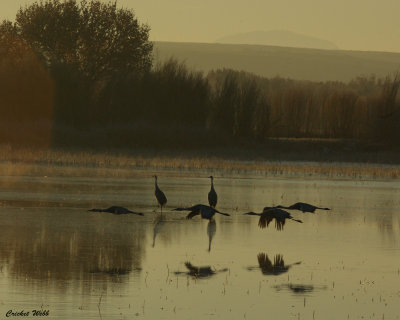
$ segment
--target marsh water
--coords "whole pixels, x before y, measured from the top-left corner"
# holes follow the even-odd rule
[[[138,170],[126,178],[100,178],[88,171],[85,175],[68,174],[49,176],[24,175],[0,177],[0,319],[7,319],[7,312],[30,312],[29,316],[10,316],[14,319],[33,318],[32,310],[48,311],[50,319],[338,319],[400,319],[400,181],[380,181],[267,178],[263,176],[213,172],[215,187],[219,198],[217,208],[231,216],[216,215],[214,221],[203,220],[198,216],[190,220],[185,219],[186,213],[171,210],[177,207],[207,202],[210,180],[207,172],[162,171]],[[259,228],[257,216],[243,215],[249,211],[261,212],[266,205],[289,205],[298,201],[306,202],[325,207],[331,207],[330,211],[317,210],[315,214],[291,211],[292,216],[304,223],[287,220],[282,230],[277,229],[273,221],[265,228]],[[104,208],[116,204],[141,213],[145,216],[87,212],[91,208]],[[169,200],[161,216],[154,195],[153,173],[158,173],[158,184]],[[194,273],[195,267],[210,267]]]

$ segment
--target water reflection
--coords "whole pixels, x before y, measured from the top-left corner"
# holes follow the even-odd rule
[[[210,220],[207,226],[207,234],[209,238],[209,245],[208,250],[210,253],[211,249],[211,246],[212,240],[215,235],[216,231],[216,224],[215,220]]]
[[[260,269],[263,275],[274,275],[274,276],[282,274],[288,272],[288,271],[293,265],[297,265],[301,264],[301,262],[297,262],[286,266],[283,257],[283,255],[279,254],[275,255],[274,258],[274,262],[273,264],[266,253],[260,253],[257,255],[258,265],[259,266],[250,267],[246,268],[249,270],[253,270]]]
[[[129,274],[132,270],[130,269],[115,268],[112,268],[108,269],[102,269],[104,270],[96,269],[90,270],[89,272],[94,274],[98,273],[99,274],[106,274],[112,276],[120,276]]]
[[[41,299],[53,308],[70,314],[64,318],[99,318],[100,306],[105,319],[129,318],[139,314],[148,319],[186,318],[198,314],[228,318],[234,313],[242,317],[247,311],[247,318],[256,319],[265,313],[265,298],[274,297],[270,312],[280,319],[288,319],[298,313],[298,318],[309,318],[315,308],[322,319],[326,315],[341,319],[352,313],[354,317],[373,316],[365,311],[365,305],[388,318],[396,318],[398,267],[395,252],[399,252],[399,184],[382,185],[335,182],[318,183],[315,188],[312,181],[299,181],[259,179],[221,179],[218,189],[221,212],[237,206],[242,213],[274,201],[284,192],[312,203],[337,203],[336,214],[307,216],[303,225],[288,221],[291,233],[257,231],[256,218],[242,215],[227,219],[219,216],[218,237],[215,241],[217,218],[206,221],[184,221],[180,213],[166,212],[167,221],[146,214],[154,207],[153,185],[143,173],[143,178],[132,177],[106,180],[68,178],[57,180],[64,185],[49,179],[36,179],[26,186],[24,181],[16,186],[1,189],[0,279],[3,308],[14,305],[23,308]],[[201,191],[198,178],[174,177],[168,181],[173,184],[166,189],[170,202],[178,204],[181,199],[199,199],[193,203],[200,203],[208,185]],[[105,208],[110,203],[144,210],[146,216],[102,214],[88,214],[85,209],[97,206]],[[297,252],[310,272],[303,273],[301,265],[292,269],[284,263],[284,257],[258,246],[279,241],[279,253]],[[257,220],[265,221],[264,225],[282,230],[285,222],[275,216],[258,214]],[[289,299],[295,295],[302,300],[307,294],[314,295],[312,302],[287,309]],[[202,279],[198,287],[181,288],[181,277],[195,282],[197,277]],[[172,265],[172,271],[178,271],[176,290],[169,278],[164,280]],[[248,284],[249,275],[261,279],[258,292]],[[321,287],[318,283],[332,283],[328,294],[316,294]],[[233,284],[221,295],[221,282],[225,277]],[[218,275],[218,269],[229,266],[232,272]],[[362,279],[375,281],[374,285],[360,285]],[[262,282],[278,286],[260,290]],[[258,248],[251,255],[249,260],[248,247]],[[190,186],[182,193],[182,181]],[[295,203],[297,199],[287,198],[287,204]],[[246,296],[243,291],[248,285],[250,290]],[[378,304],[376,298],[381,296],[383,302]],[[160,249],[147,248],[156,244]],[[376,276],[384,271],[384,277]],[[345,298],[331,300],[336,296]],[[332,302],[336,306],[332,312]],[[224,300],[223,304],[214,302]],[[292,214],[296,219],[296,210]]]
[[[184,274],[197,278],[203,278],[210,277],[220,272],[225,272],[229,270],[226,268],[218,270],[215,269],[210,266],[203,266],[199,267],[192,264],[192,263],[188,261],[186,262],[185,263],[185,267],[186,267],[188,271],[186,272],[175,272],[176,275],[183,274]]]
[[[325,286],[316,286],[312,285],[300,284],[286,283],[288,284],[283,284],[277,285],[272,288],[274,288],[278,291],[285,290],[289,290],[295,294],[307,294],[316,291],[325,290],[328,288]]]
[[[121,275],[140,272],[144,250],[145,231],[141,224],[134,221],[141,220],[131,216],[125,216],[118,219],[111,215],[96,215],[67,210],[53,209],[41,210],[32,210],[32,214],[24,214],[23,219],[19,219],[19,214],[15,213],[9,217],[10,227],[4,229],[0,236],[0,242],[2,249],[0,253],[0,261],[7,261],[7,273],[17,280],[25,281],[29,279],[34,280],[37,285],[47,286],[52,283],[61,290],[67,290],[62,286],[56,286],[59,280],[74,280],[83,281],[97,279],[102,280],[106,283],[111,275]],[[89,285],[85,290],[90,290]]]
[[[164,226],[166,221],[166,219],[165,215],[161,214],[158,215],[157,214],[154,220],[153,235],[153,241],[152,246],[154,249],[155,245],[156,239],[158,232],[159,234],[161,230]]]

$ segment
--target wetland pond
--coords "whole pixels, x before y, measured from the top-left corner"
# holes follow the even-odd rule
[[[210,183],[208,172],[158,171],[137,170],[125,178],[99,178],[89,170],[86,175],[38,176],[32,175],[0,176],[0,319],[33,319],[32,310],[49,311],[48,319],[367,319],[400,319],[400,184],[398,180],[379,181],[272,178],[213,172],[219,211],[231,213],[229,217],[217,214],[212,222],[195,217],[190,220],[185,219],[187,213],[171,210],[177,207],[201,203],[206,204]],[[261,212],[264,206],[289,205],[300,201],[331,208],[330,211],[317,210],[315,214],[290,211],[294,218],[301,219],[303,223],[288,220],[281,231],[272,222],[265,228],[258,227],[258,217],[242,214],[249,211]],[[143,212],[145,216],[87,212],[91,208],[105,208],[112,205],[123,206],[135,211]],[[151,176],[158,173],[158,184],[169,199],[161,217],[154,196],[154,180]],[[29,316],[6,316],[10,312],[30,312]]]

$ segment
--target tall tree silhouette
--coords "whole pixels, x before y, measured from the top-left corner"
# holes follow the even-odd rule
[[[16,16],[15,26],[19,34],[27,41],[49,66],[61,63],[73,64],[89,78],[98,80],[120,71],[138,73],[142,73],[149,70],[152,64],[152,44],[148,39],[149,29],[148,25],[141,25],[136,18],[132,10],[117,8],[117,2],[104,3],[97,0],[88,1],[84,0],[78,2],[74,0],[67,1],[53,0],[45,1],[37,2],[20,9]]]

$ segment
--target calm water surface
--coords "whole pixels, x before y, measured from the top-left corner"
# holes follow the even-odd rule
[[[0,319],[6,319],[7,311],[49,310],[51,319],[275,319],[400,319],[400,183],[391,181],[343,181],[272,179],[261,177],[231,176],[215,173],[215,187],[219,197],[218,209],[230,213],[230,217],[218,215],[213,223],[196,217],[191,220],[185,220],[186,212],[171,211],[175,207],[207,202],[207,194],[210,187],[207,173],[189,176],[181,172],[159,172],[159,186],[167,195],[168,203],[163,216],[159,216],[154,193],[153,172],[139,171],[131,178],[97,178],[89,173],[84,177],[0,176]],[[247,211],[261,212],[264,205],[288,205],[300,201],[333,208],[315,214],[292,211],[292,215],[304,222],[286,221],[283,230],[277,230],[273,221],[265,230],[258,227],[258,217],[243,215]],[[119,205],[144,213],[144,217],[135,215],[118,216],[113,214],[86,212],[91,208],[104,208],[112,205]],[[200,267],[209,266],[213,273],[193,277],[185,263]],[[29,317],[10,317],[14,319],[33,318],[31,312]],[[280,264],[281,268],[274,268],[274,264]]]

